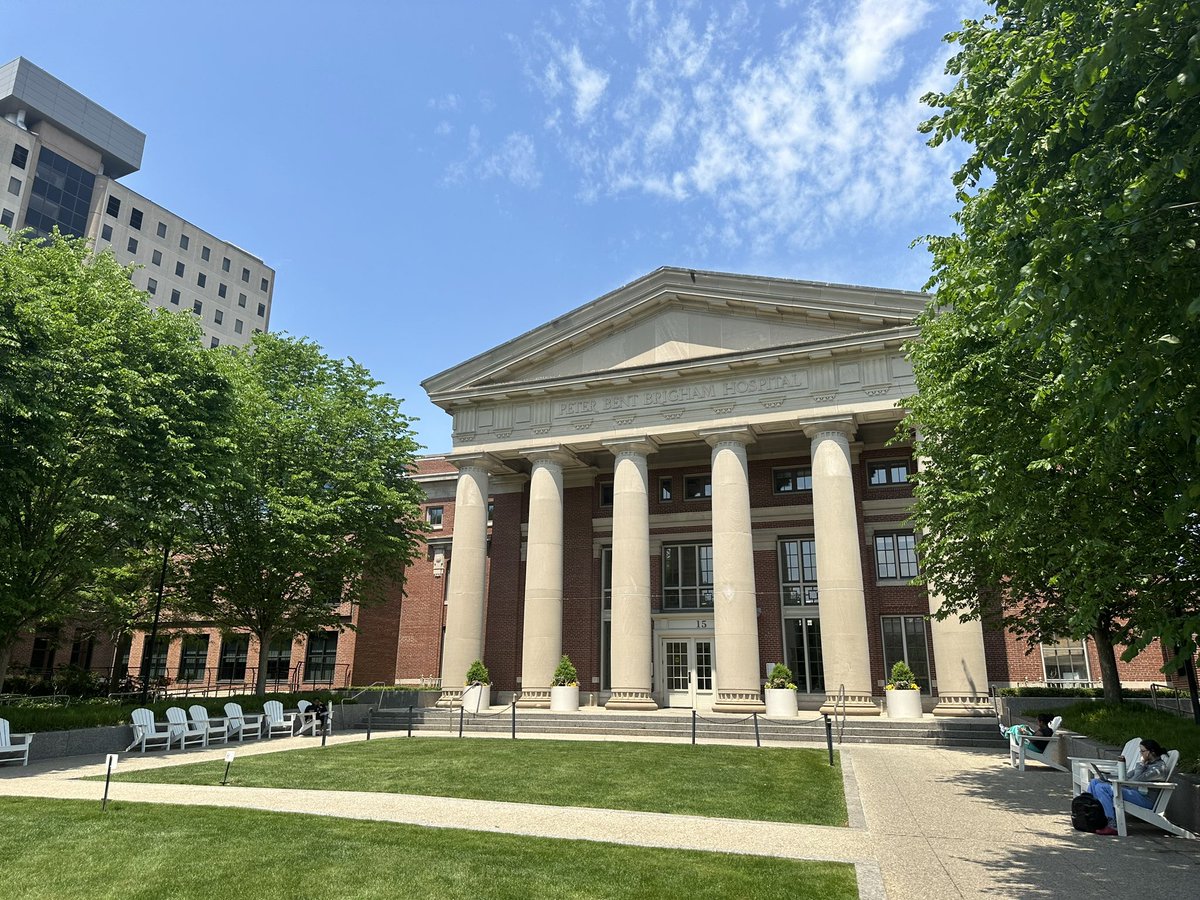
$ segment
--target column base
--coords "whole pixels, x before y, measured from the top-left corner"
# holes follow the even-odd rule
[[[624,710],[637,710],[650,711],[657,710],[658,706],[647,689],[623,689],[613,691],[611,696],[605,705],[605,709]]]
[[[843,713],[847,716],[879,716],[881,712],[879,707],[874,703],[871,694],[847,694],[843,697],[839,695],[827,694],[826,699],[818,711],[824,715],[836,716]]]
[[[758,691],[718,690],[716,699],[712,707],[713,712],[739,714],[765,713],[766,707]]]
[[[935,716],[958,717],[995,717],[996,713],[991,697],[986,695],[947,695],[938,697],[938,702],[932,711]]]
[[[453,708],[461,705],[463,687],[457,687],[455,688],[443,688],[441,692],[440,696],[435,705],[440,708]]]
[[[549,708],[551,703],[551,693],[549,688],[535,688],[522,691],[516,702],[517,708]]]

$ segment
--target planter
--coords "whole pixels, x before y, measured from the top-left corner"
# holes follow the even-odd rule
[[[490,708],[490,684],[476,684],[464,688],[462,695],[462,705],[465,711],[474,713],[485,712]]]
[[[765,692],[766,715],[770,717],[796,717],[798,713],[797,692],[791,689],[773,689],[767,688]]]
[[[921,692],[917,690],[903,689],[885,691],[888,719],[920,719],[923,714],[921,698]]]
[[[579,686],[551,686],[550,711],[565,712],[579,711]]]

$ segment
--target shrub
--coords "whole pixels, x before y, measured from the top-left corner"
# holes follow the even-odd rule
[[[787,689],[796,690],[797,686],[793,681],[793,676],[791,671],[788,667],[781,663],[776,663],[772,669],[768,677],[766,687],[769,689]]]
[[[578,676],[576,668],[571,662],[568,655],[564,654],[561,658],[553,675],[552,682],[552,686],[557,686],[578,687]]]
[[[467,670],[465,683],[468,685],[478,684],[485,685],[490,685],[490,674],[481,659],[476,659]]]
[[[887,690],[920,690],[915,674],[903,660],[896,662],[891,669],[890,680],[886,687]]]

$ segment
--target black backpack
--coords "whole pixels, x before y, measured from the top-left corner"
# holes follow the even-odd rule
[[[1083,792],[1073,798],[1071,806],[1071,819],[1073,827],[1078,831],[1094,832],[1107,826],[1107,816],[1101,803],[1090,792]]]

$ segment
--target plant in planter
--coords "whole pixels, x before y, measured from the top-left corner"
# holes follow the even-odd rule
[[[579,693],[578,672],[565,653],[560,660],[552,677],[551,698],[550,707],[552,711],[577,711],[579,707]]]
[[[915,674],[903,660],[896,662],[891,669],[890,678],[886,688],[887,713],[889,718],[920,718],[922,714],[920,688]]]
[[[468,669],[465,679],[465,686],[462,696],[462,703],[469,710],[476,712],[487,709],[490,705],[490,674],[481,659],[476,659]]]
[[[490,675],[488,670],[481,659],[476,659],[469,668],[466,674],[465,684],[469,685],[490,685]]]
[[[781,663],[777,663],[771,670],[765,686],[766,715],[771,716],[794,717],[798,714],[797,695],[797,686],[792,680],[792,673],[788,667]]]

